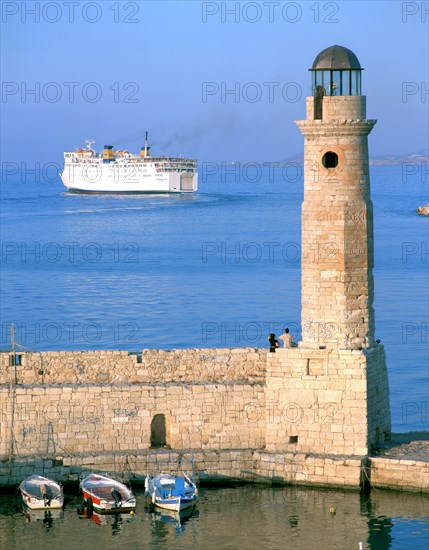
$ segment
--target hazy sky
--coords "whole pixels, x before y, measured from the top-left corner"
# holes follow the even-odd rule
[[[137,152],[143,143],[145,130],[149,131],[154,153],[185,155],[202,161],[260,161],[285,159],[303,149],[303,139],[293,120],[305,118],[305,97],[311,94],[309,68],[320,51],[333,44],[342,45],[354,51],[363,67],[363,92],[367,97],[367,117],[379,119],[370,137],[370,150],[373,155],[407,153],[428,148],[428,2],[375,1],[297,2],[269,1],[254,2],[146,1],[64,1],[14,2],[2,0],[1,67],[2,78],[1,129],[2,161],[62,162],[63,152],[84,144],[85,137],[96,139],[96,150],[107,144]]]

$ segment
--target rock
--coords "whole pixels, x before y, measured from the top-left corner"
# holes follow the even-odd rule
[[[419,206],[417,209],[417,213],[420,215],[425,216],[429,216],[429,202],[427,205],[423,206]]]

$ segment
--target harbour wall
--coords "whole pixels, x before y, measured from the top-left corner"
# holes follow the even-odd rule
[[[0,391],[1,404],[0,459],[6,459],[11,452],[20,456],[43,455],[54,453],[59,449],[66,454],[86,452],[106,452],[149,449],[154,443],[153,438],[172,448],[225,449],[263,448],[265,443],[264,371],[266,352],[247,348],[238,350],[185,350],[170,352],[151,350],[133,356],[125,352],[56,352],[22,355],[19,366],[8,366],[10,361],[6,353],[1,356],[2,383]]]
[[[236,381],[265,382],[267,350],[251,348],[224,349],[208,348],[204,349],[164,350],[147,349],[136,353],[113,350],[87,351],[61,351],[18,354],[20,365],[9,367],[10,353],[0,353],[0,385],[7,385],[16,374],[16,384],[27,386],[57,384],[114,384],[127,382],[131,384],[138,383],[154,384],[158,383],[205,382],[229,382]]]
[[[401,460],[393,469],[376,459],[367,459],[371,429],[378,438],[382,432],[383,411],[388,407],[388,388],[383,386],[384,350],[382,346],[366,352],[293,349],[278,350],[276,354],[253,348],[226,349],[148,350],[132,354],[120,351],[23,353],[13,359],[10,353],[0,353],[0,485],[12,485],[35,472],[72,482],[83,470],[93,469],[130,475],[135,481],[145,474],[147,455],[155,445],[175,451],[194,449],[197,468],[203,480],[232,479],[246,481],[360,488],[368,482],[420,491],[429,491],[427,484],[421,474],[428,465],[416,462],[401,469]],[[383,473],[385,468],[397,472],[390,478]]]
[[[165,443],[173,448],[231,449],[264,448],[273,452],[299,452],[341,455],[367,455],[370,448],[384,443],[390,432],[389,394],[384,349],[379,346],[368,350],[339,350],[299,348],[279,349],[275,354],[255,348],[222,349],[146,350],[138,354],[116,351],[23,353],[11,366],[11,355],[2,354],[0,368],[4,403],[10,403],[9,409],[5,406],[0,453],[0,459],[13,444],[39,452],[47,446],[47,439],[70,452],[80,452],[89,448],[95,451],[146,449],[152,445],[151,436],[155,416],[165,423]]]
[[[212,484],[251,483],[272,485],[311,486],[317,487],[359,490],[365,488],[388,489],[421,493],[425,494],[429,493],[429,463],[421,461],[372,457],[348,457],[317,455],[311,455],[300,453],[272,453],[262,450],[245,449],[241,450],[193,450],[195,469],[198,483],[205,485]],[[15,486],[28,476],[36,474],[46,476],[65,483],[78,483],[82,476],[93,471],[111,474],[134,485],[143,485],[148,468],[148,454],[151,460],[166,458],[167,453],[169,459],[178,461],[186,450],[181,451],[154,451],[148,450],[139,452],[79,453],[67,456],[60,454],[50,454],[49,458],[15,458],[11,461],[0,461],[0,487]]]
[[[369,469],[370,483],[372,487],[381,488],[390,488],[411,491],[419,491],[425,493],[429,493],[429,456],[426,456],[426,462],[422,461],[410,460],[399,458],[395,458],[371,457],[369,463]]]
[[[216,483],[249,482],[267,484],[294,484],[326,486],[335,485],[359,490],[366,461],[361,457],[328,457],[290,453],[271,453],[260,450],[246,449],[214,450],[203,451],[195,449],[193,453],[196,474],[199,482],[205,484]],[[17,460],[9,464],[3,464],[0,470],[0,481],[3,485],[16,483],[34,473],[67,482],[78,481],[84,472],[95,471],[111,472],[133,483],[143,484],[148,467],[148,454],[153,459],[178,461],[181,455],[181,451],[146,451],[138,452],[83,453],[68,456],[60,455],[46,459]]]

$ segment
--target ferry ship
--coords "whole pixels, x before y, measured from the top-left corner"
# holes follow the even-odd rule
[[[61,175],[62,182],[70,193],[125,193],[129,194],[142,193],[189,193],[197,191],[198,187],[197,161],[179,157],[151,156],[146,132],[145,146],[141,148],[140,155],[130,153],[126,150],[114,150],[113,145],[105,145],[102,154],[92,149],[95,140],[86,140],[86,148],[64,153],[64,169]]]

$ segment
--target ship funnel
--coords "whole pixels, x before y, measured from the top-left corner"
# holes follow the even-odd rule
[[[140,156],[142,157],[146,157],[150,156],[150,146],[148,146],[148,133],[146,130],[145,141],[145,146],[141,148],[140,152]]]
[[[104,146],[103,155],[103,162],[106,163],[110,162],[114,160],[113,147],[112,145],[106,145]]]

